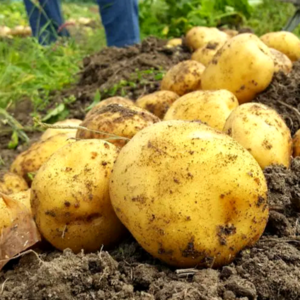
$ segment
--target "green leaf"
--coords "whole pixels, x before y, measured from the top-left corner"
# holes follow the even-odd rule
[[[8,148],[10,149],[14,149],[18,146],[19,142],[19,139],[17,131],[13,131],[10,142],[9,141]]]
[[[60,103],[58,106],[48,112],[46,116],[43,118],[42,119],[43,122],[50,120],[51,118],[59,116],[66,108],[66,107],[64,103]]]

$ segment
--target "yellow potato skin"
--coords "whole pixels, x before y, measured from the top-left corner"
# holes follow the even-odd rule
[[[6,194],[11,194],[20,192],[25,191],[29,189],[27,182],[22,177],[17,174],[10,172],[0,172],[0,192]]]
[[[123,226],[116,216],[113,209],[110,201],[108,184],[112,168],[118,153],[117,148],[113,145],[101,140],[81,140],[63,147],[52,156],[41,168],[34,179],[32,185],[31,200],[31,204],[33,215],[39,230],[45,239],[58,249],[62,250],[68,248],[77,253],[83,249],[87,252],[100,250],[102,245],[109,246],[119,241],[125,231]]]
[[[292,70],[293,64],[291,60],[284,54],[276,49],[270,48],[271,55],[274,61],[275,71],[276,72],[282,71],[283,72],[287,74]]]
[[[268,218],[267,193],[267,185],[261,169],[251,154],[231,138],[199,122],[179,121],[166,121],[152,125],[139,132],[121,151],[116,161],[110,181],[110,194],[112,203],[118,217],[129,230],[141,246],[153,256],[171,265],[178,267],[212,266],[217,267],[230,263],[238,252],[247,246],[253,245],[262,234]]]
[[[108,133],[113,135],[130,139],[139,131],[152,124],[161,121],[156,116],[145,110],[135,106],[125,106],[118,104],[110,104],[98,109],[96,113],[85,119],[81,126],[94,130]],[[78,129],[76,136],[79,139],[104,139],[113,138],[110,135],[82,130],[83,129]],[[122,147],[129,141],[122,139],[110,139],[109,141],[118,147]]]
[[[225,43],[223,47],[219,50],[205,70],[202,76],[202,89],[205,90],[226,89],[232,92],[238,99],[240,104],[251,101],[256,95],[268,87],[272,79],[275,70],[274,67],[274,63],[268,47],[262,43],[258,37],[252,34],[245,33],[236,36]]]
[[[187,32],[186,37],[186,43],[189,48],[193,50],[199,49],[205,45],[210,42],[224,42],[228,40],[229,38],[227,34],[215,28],[204,27],[198,26],[199,27],[194,27]]]
[[[228,118],[225,124],[223,131],[236,140],[252,154],[262,168],[275,164],[281,164],[287,167],[290,166],[292,151],[292,140],[290,131],[284,121],[276,111],[265,105],[257,103],[248,103],[240,106],[233,111]]]
[[[31,189],[27,189],[29,190],[23,191],[9,195],[11,198],[22,203],[30,212],[31,210],[31,202],[30,204]]]
[[[43,141],[39,141],[31,145],[31,147],[27,150],[18,155],[14,161],[11,166],[10,171],[15,173],[19,175],[24,178],[29,185],[31,182],[31,178],[26,174],[33,173],[37,172],[42,165],[44,163],[48,160],[50,156],[60,148],[66,145],[75,141],[73,138],[73,133],[62,133],[53,136]]]
[[[175,92],[177,95],[181,96],[187,93],[197,90],[201,89],[201,85],[202,75],[205,69],[204,65],[196,61],[192,60],[187,60],[182,62],[181,62],[174,66],[170,69],[168,71],[164,76],[161,83],[161,90],[166,90]]]
[[[199,120],[216,129],[222,131],[225,124],[227,118],[233,110],[239,105],[238,101],[234,95],[230,92],[226,90],[218,90],[214,91],[196,91],[185,95],[181,97],[172,104],[165,116],[164,120]]]
[[[260,38],[268,47],[273,48],[285,54],[292,62],[297,61],[300,57],[300,39],[294,34],[290,32],[282,31],[278,31],[280,32],[274,32],[268,33],[260,37]]]
[[[166,46],[167,48],[171,48],[182,45],[182,39],[180,38],[173,38],[175,39],[171,39],[167,42]]]
[[[141,108],[145,109],[157,116],[158,118],[163,119],[164,116],[173,102],[179,98],[179,96],[175,93],[171,91],[159,91],[146,95],[145,95],[136,100],[136,105]]]
[[[295,134],[293,138],[293,156],[295,157],[300,156],[300,128]]]
[[[77,129],[60,129],[48,128],[42,135],[40,139],[40,140],[44,141],[49,138],[55,135],[63,133],[73,133],[73,137],[75,138]],[[79,126],[82,122],[82,120],[76,119],[65,119],[67,120],[60,121],[53,124],[53,125],[64,126]]]

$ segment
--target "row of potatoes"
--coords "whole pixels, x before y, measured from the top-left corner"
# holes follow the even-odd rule
[[[176,267],[189,267],[202,266],[217,267],[230,263],[241,250],[255,244],[262,234],[268,219],[267,185],[263,172],[264,167],[274,164],[282,164],[289,168],[292,150],[291,134],[283,120],[275,111],[264,105],[255,103],[245,103],[269,84],[275,71],[274,59],[268,47],[252,34],[241,34],[231,38],[227,36],[224,44],[206,66],[193,60],[180,63],[169,70],[162,81],[160,91],[140,97],[136,102],[122,97],[115,97],[104,100],[92,108],[83,120],[67,120],[57,123],[55,128],[47,129],[38,141],[14,160],[9,173],[1,174],[0,191],[23,204],[30,211],[43,238],[60,250],[71,248],[74,252],[99,250],[103,245],[107,247],[116,245],[130,232],[141,246],[156,258]],[[194,33],[204,28],[194,28],[187,35],[186,39],[193,50],[215,42],[216,29],[205,28],[209,34],[199,36],[202,42],[196,41]],[[13,221],[8,207],[3,200],[0,207],[0,229],[10,227]],[[203,82],[216,86],[204,89]],[[210,79],[205,81],[206,71]],[[227,81],[235,87],[226,86]],[[233,77],[240,82],[234,84]]]

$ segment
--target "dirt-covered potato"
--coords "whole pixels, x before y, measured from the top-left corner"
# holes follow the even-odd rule
[[[63,133],[73,133],[73,137],[75,138],[77,129],[59,129],[49,128],[42,134],[41,139],[43,141],[55,135]],[[53,124],[53,125],[62,126],[77,126],[81,124],[82,122],[82,120],[76,119],[65,119],[67,120],[60,121]]]
[[[20,192],[25,191],[29,189],[27,182],[25,181],[23,177],[22,177],[17,174],[10,172],[0,171],[0,192],[6,194],[11,194]]]
[[[221,43],[226,41],[229,39],[228,35],[224,32],[221,31],[216,28],[203,27],[199,26],[200,27],[194,27],[187,32],[186,37],[186,43],[189,48],[193,50],[199,49],[210,42],[214,42]]]
[[[201,83],[202,75],[205,69],[204,65],[196,61],[192,60],[187,60],[182,62],[181,62],[174,66],[170,69],[168,71],[164,76],[161,83],[161,90],[166,90],[175,92],[177,95],[181,96],[187,93],[197,90],[201,89]]]
[[[295,134],[293,138],[293,156],[295,157],[300,156],[300,128]]]
[[[212,127],[222,131],[227,118],[233,110],[239,105],[238,101],[234,95],[230,92],[226,90],[217,90],[215,91],[196,91],[185,95],[181,97],[173,103],[167,112],[165,116],[164,120],[199,120],[203,122]]]
[[[97,111],[103,107],[108,105],[111,104],[119,104],[125,106],[130,106],[135,105],[133,101],[129,99],[123,97],[115,96],[116,97],[111,97],[104,100],[103,100],[94,106],[86,115],[85,119],[89,118],[92,115],[96,113],[97,113]]]
[[[135,136],[121,151],[116,161],[110,181],[110,194],[112,203],[118,217],[129,230],[141,246],[152,255],[171,265],[178,267],[212,266],[217,267],[230,263],[238,252],[256,242],[263,232],[268,218],[267,187],[261,168],[249,152],[230,137],[199,122],[179,121],[165,121],[144,129]]]
[[[276,49],[270,48],[270,52],[273,59],[274,60],[275,72],[282,71],[287,74],[288,73],[292,70],[293,64],[291,60],[284,54]]]
[[[175,93],[171,91],[159,91],[149,94],[145,95],[136,100],[136,105],[139,107],[148,110],[159,118],[162,119],[172,103],[180,97]]]
[[[224,43],[211,42],[198,49],[192,54],[191,59],[197,61],[201,63],[206,67],[212,60],[214,56],[217,52],[224,44]]]
[[[109,194],[109,179],[118,151],[115,146],[102,140],[82,140],[65,146],[59,150],[41,167],[33,181],[31,190],[31,205],[33,215],[39,230],[45,239],[58,249],[62,250],[68,248],[77,253],[83,249],[87,252],[100,250],[102,245],[109,246],[119,241],[126,230],[116,216],[111,204]]]
[[[46,140],[37,142],[31,145],[31,147],[27,150],[18,155],[10,167],[10,171],[15,173],[19,175],[25,179],[30,185],[32,179],[29,173],[34,173],[38,171],[42,164],[46,162],[52,154],[60,148],[67,144],[75,141],[76,140],[71,138],[73,138],[73,133],[61,133],[51,137]]]
[[[282,31],[278,31],[280,32],[274,32],[268,33],[262,36],[261,35],[261,40],[268,46],[277,50],[285,54],[291,61],[295,61],[299,59],[300,59],[300,39],[294,34],[290,32]]]
[[[267,88],[271,81],[275,70],[273,61],[269,49],[256,35],[244,33],[236,36],[225,43],[223,47],[219,50],[205,70],[202,76],[202,90],[208,90],[225,89],[230,91],[235,94],[241,104],[242,103],[249,102],[259,93]]]
[[[236,140],[253,155],[262,168],[272,165],[279,164],[289,167],[292,153],[292,142],[290,130],[286,125],[284,121],[276,111],[265,105],[257,103],[248,103],[240,106],[233,111],[228,118],[225,124],[223,131]]]
[[[117,104],[111,104],[98,109],[97,113],[86,119],[84,121],[81,125],[82,126],[95,131],[100,131],[104,133],[100,133],[78,129],[76,137],[79,139],[105,139],[117,146],[122,147],[139,131],[148,126],[160,121],[158,117],[145,110],[135,106],[124,106]],[[115,138],[115,136],[126,138],[125,139]]]
[[[173,38],[175,39],[171,39],[167,42],[166,47],[170,48],[182,45],[182,39],[180,38]]]

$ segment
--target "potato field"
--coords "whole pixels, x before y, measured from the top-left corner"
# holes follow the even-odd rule
[[[28,131],[29,143],[21,143],[14,149],[7,149],[12,134],[1,134],[0,150],[2,162],[0,177],[0,300],[30,299],[35,300],[149,299],[170,300],[186,299],[191,300],[293,300],[300,299],[300,122],[300,39],[292,33],[283,31],[270,32],[260,36],[248,30],[239,31],[196,26],[179,39],[146,38],[138,45],[125,48],[106,48],[85,58],[78,82],[60,91],[53,91],[53,99],[44,110],[53,112],[62,106],[68,108],[68,117],[51,122],[36,119],[38,130]],[[9,113],[25,127],[32,122],[29,103],[24,100],[20,105],[10,108]],[[76,101],[65,102],[73,97]]]

